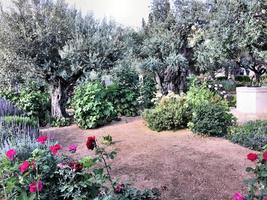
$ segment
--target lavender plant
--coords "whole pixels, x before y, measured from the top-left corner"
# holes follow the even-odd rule
[[[23,111],[19,109],[10,102],[6,100],[5,99],[0,97],[0,117],[5,116],[10,116],[17,115],[19,116],[23,114]]]
[[[28,117],[24,117],[24,112],[18,108],[8,101],[0,98],[0,154],[4,153],[7,150],[11,148],[16,148],[22,156],[28,152],[32,152],[30,151],[37,147],[35,141],[39,134],[39,125],[38,121],[37,121],[32,118]]]

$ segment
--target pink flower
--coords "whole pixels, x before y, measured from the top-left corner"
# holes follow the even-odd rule
[[[267,160],[267,152],[266,150],[263,154],[263,159],[266,160]]]
[[[120,184],[116,186],[114,190],[114,192],[118,194],[123,192],[123,191],[125,187],[125,185],[124,184]]]
[[[50,146],[50,148],[49,148],[53,155],[56,155],[57,153],[61,148],[62,147],[58,144],[54,144],[56,145]]]
[[[29,190],[31,193],[40,192],[42,191],[43,187],[43,183],[40,181],[36,182],[32,182],[29,186]]]
[[[247,159],[253,161],[257,160],[258,157],[257,154],[253,153],[249,153],[247,156]]]
[[[245,200],[245,199],[241,194],[240,192],[236,192],[234,195],[234,200]]]
[[[28,170],[30,165],[29,160],[28,162],[27,160],[23,162],[19,167],[19,169],[22,174]]]
[[[59,163],[58,165],[57,163],[57,167],[61,169],[65,169],[67,166],[67,165],[63,163]]]
[[[267,200],[267,196],[265,197],[264,198],[263,200]]]
[[[45,144],[45,143],[47,140],[47,136],[41,136],[37,138],[36,141],[37,142],[41,144]]]
[[[68,146],[70,147],[68,148],[71,153],[75,153],[77,150],[77,145],[76,144],[72,144]]]
[[[16,150],[15,149],[11,149],[6,152],[6,157],[10,160],[12,161],[14,158],[16,154]]]

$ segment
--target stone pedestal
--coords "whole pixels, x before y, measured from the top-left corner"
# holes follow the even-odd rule
[[[266,114],[267,116],[267,87],[237,87],[236,92],[237,90],[237,108],[236,110],[240,113],[249,114],[264,115]]]

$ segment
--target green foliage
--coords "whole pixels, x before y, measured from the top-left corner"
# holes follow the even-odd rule
[[[138,115],[139,105],[137,99],[138,101],[139,91],[139,78],[138,74],[135,69],[130,65],[133,64],[128,61],[123,60],[113,71],[113,78],[115,83],[111,86],[108,87],[108,91],[109,99],[112,101],[115,108],[119,115],[128,116],[134,116]]]
[[[138,99],[142,109],[148,109],[154,106],[154,102],[152,101],[156,96],[156,84],[153,78],[149,76],[144,76],[143,79],[144,80],[140,82],[140,95]]]
[[[203,103],[196,106],[193,110],[192,119],[189,123],[189,127],[194,133],[201,134],[209,136],[222,136],[226,135],[229,127],[235,124],[235,119],[233,115],[228,111],[230,111],[228,107],[223,104],[207,102],[203,102]]]
[[[267,143],[267,121],[251,121],[236,127],[232,127],[230,133],[228,134],[228,138],[233,142],[249,148],[255,150],[260,151]]]
[[[192,84],[187,93],[186,98],[187,96],[186,100],[187,104],[194,109],[196,107],[200,106],[204,103],[213,102],[219,102],[223,99],[218,95],[217,95],[209,89],[207,83],[203,82],[199,82],[199,81],[195,79]]]
[[[71,118],[52,118],[50,122],[50,125],[53,127],[63,127],[71,125],[72,121]]]
[[[111,145],[113,142],[112,136],[108,135],[107,136],[103,136],[102,139],[102,144],[109,145]]]
[[[80,85],[75,88],[75,93],[73,99],[73,104],[75,111],[74,117],[79,126],[86,129],[91,128],[95,128],[106,124],[110,122],[117,117],[116,110],[112,103],[107,97],[107,90],[102,84],[98,83],[92,83],[88,82]]]
[[[119,115],[126,116],[136,116],[138,113],[139,105],[137,100],[138,96],[138,95],[137,91],[133,91],[133,90],[115,83],[106,88],[106,92],[107,98],[112,104],[114,107],[114,108]]]
[[[190,114],[190,110],[188,107],[184,98],[175,96],[170,96],[172,97],[167,97],[162,99],[160,103],[153,109],[149,110],[145,110],[143,117],[147,123],[148,127],[156,131],[170,130],[174,130],[186,127],[191,115]]]
[[[41,125],[45,125],[47,123],[46,121],[47,115],[50,111],[49,100],[49,94],[40,90],[39,88],[31,87],[26,87],[28,88],[23,88],[18,92],[16,92],[12,90],[3,90],[0,92],[0,96],[3,97],[8,100],[15,104],[16,106],[24,111],[25,111],[27,116],[32,117],[39,119]]]
[[[37,120],[36,122],[36,119],[28,117],[18,116],[5,116],[1,118],[1,120],[4,126],[5,125],[9,126],[12,125],[18,125],[23,124],[27,126],[36,127],[40,126],[39,125]]]
[[[123,185],[123,189],[121,193],[116,193],[112,195],[106,197],[102,199],[101,197],[100,200],[158,200],[162,199],[160,197],[161,195],[159,190],[155,188],[151,190],[145,189],[147,190],[141,191],[135,188],[130,187],[130,185],[126,184],[128,185]]]

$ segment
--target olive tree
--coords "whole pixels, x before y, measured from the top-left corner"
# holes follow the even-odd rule
[[[19,60],[24,60],[34,73],[34,74],[46,81],[50,88],[51,97],[52,117],[59,118],[67,115],[65,109],[65,105],[68,99],[68,94],[72,89],[76,82],[92,70],[100,70],[109,69],[121,56],[122,49],[121,34],[121,30],[112,23],[104,22],[101,23],[97,21],[90,15],[83,17],[80,12],[73,8],[71,8],[62,0],[52,1],[54,0],[14,0],[10,10],[0,9],[0,44],[2,48],[8,51]]]

